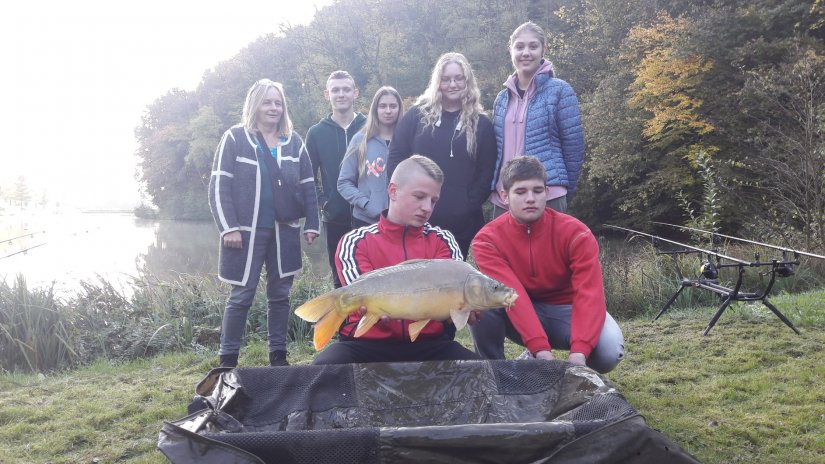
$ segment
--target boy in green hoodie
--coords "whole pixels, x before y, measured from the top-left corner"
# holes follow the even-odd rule
[[[348,72],[340,70],[330,73],[323,96],[331,103],[332,112],[310,128],[305,136],[305,143],[314,171],[318,200],[322,210],[322,219],[326,236],[328,257],[335,288],[341,287],[334,261],[335,252],[341,237],[351,230],[351,213],[350,204],[342,198],[337,189],[337,182],[342,161],[351,138],[362,128],[366,120],[364,115],[354,111],[353,104],[359,93],[353,78]]]

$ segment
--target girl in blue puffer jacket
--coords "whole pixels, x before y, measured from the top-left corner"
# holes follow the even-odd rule
[[[499,171],[506,162],[518,156],[533,156],[541,161],[547,172],[548,199],[547,206],[561,212],[566,212],[568,196],[575,190],[584,157],[584,139],[577,96],[570,85],[565,81],[555,78],[552,63],[542,57],[546,47],[546,33],[538,26],[530,21],[517,27],[510,37],[509,47],[510,55],[515,71],[504,84],[505,88],[498,95],[495,101],[493,120],[498,153],[490,200],[495,206],[495,216],[500,215],[509,208],[499,193],[502,189]]]

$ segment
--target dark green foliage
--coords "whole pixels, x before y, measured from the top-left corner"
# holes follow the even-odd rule
[[[804,201],[787,202],[768,190],[777,188],[777,167],[760,162],[778,153],[791,153],[787,165],[796,168],[802,155],[793,147],[811,133],[820,138],[822,97],[816,95],[810,114],[819,126],[773,138],[771,131],[794,125],[793,115],[783,114],[772,100],[759,97],[759,92],[776,95],[781,104],[805,96],[805,90],[787,77],[810,56],[821,57],[825,52],[822,1],[758,0],[747,2],[724,0],[639,1],[599,0],[497,0],[476,3],[457,0],[406,2],[399,0],[341,0],[321,9],[307,26],[281,26],[206,72],[196,92],[173,90],[148,107],[138,134],[143,182],[162,217],[208,217],[206,194],[209,161],[222,131],[239,122],[244,95],[253,81],[266,76],[284,83],[294,128],[301,134],[330,111],[322,93],[328,74],[338,68],[351,71],[363,95],[355,104],[362,112],[379,85],[393,85],[411,102],[426,88],[432,65],[441,53],[454,50],[464,53],[475,68],[485,108],[490,109],[503,81],[512,71],[506,45],[513,28],[529,18],[544,28],[548,35],[547,57],[554,63],[557,76],[570,82],[579,95],[588,147],[583,177],[571,211],[593,228],[607,222],[648,229],[650,219],[680,223],[691,219],[683,206],[687,204],[700,216],[711,209],[721,231],[735,234],[745,228],[763,235],[780,221],[796,236],[797,245],[816,248],[823,245],[821,208],[812,199],[821,198],[821,185],[803,187]],[[704,151],[715,174],[715,205],[707,205],[708,179],[697,157]],[[811,70],[823,74],[816,59]],[[821,156],[818,138],[811,144]],[[794,211],[802,202],[806,213]]]

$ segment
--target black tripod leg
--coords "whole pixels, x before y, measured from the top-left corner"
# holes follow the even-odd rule
[[[703,336],[706,336],[716,323],[721,315],[730,303],[732,301],[730,296],[727,296],[721,305],[718,310],[712,318],[709,324],[703,333]]]
[[[678,290],[669,300],[655,317],[653,321],[658,320],[659,317],[662,316],[684,289],[685,287],[683,284]]]
[[[792,322],[785,317],[779,310],[766,299],[763,299],[762,301],[764,305],[768,307],[773,313],[797,334],[799,335],[800,331],[794,326]]]

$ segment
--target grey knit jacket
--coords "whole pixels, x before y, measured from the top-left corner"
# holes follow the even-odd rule
[[[235,126],[225,132],[216,150],[209,186],[209,198],[210,208],[220,233],[219,274],[220,279],[233,285],[247,285],[251,269],[252,254],[258,223],[261,194],[261,171],[259,165],[260,150],[256,150],[255,136],[240,126]],[[282,138],[278,148],[278,162],[285,181],[303,193],[305,218],[304,232],[319,233],[319,215],[312,167],[301,137],[293,131],[288,139]],[[276,223],[275,231],[278,253],[278,272],[280,277],[293,275],[301,269],[302,261],[301,251],[300,222],[296,220],[289,223]],[[222,246],[223,235],[233,231],[240,231],[242,235],[242,249],[235,249]]]

